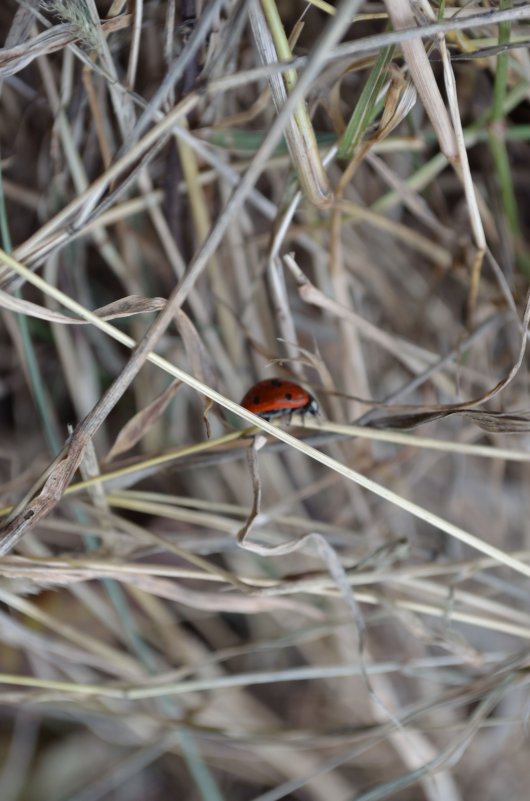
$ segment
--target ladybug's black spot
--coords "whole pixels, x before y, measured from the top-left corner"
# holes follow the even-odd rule
[[[292,398],[292,394],[290,392],[286,392],[284,396],[286,400],[291,400]]]
[[[283,382],[279,379],[271,379],[270,382],[271,386],[277,387],[275,388],[281,387]]]
[[[260,397],[259,395],[255,395],[252,400],[252,401],[254,405],[258,405],[260,402]]]

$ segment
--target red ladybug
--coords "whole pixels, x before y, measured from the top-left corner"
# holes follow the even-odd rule
[[[258,416],[268,420],[272,418],[287,414],[291,416],[295,413],[303,415],[309,413],[316,417],[319,411],[318,403],[304,388],[293,382],[277,378],[271,378],[259,382],[249,389],[242,400],[240,405]]]

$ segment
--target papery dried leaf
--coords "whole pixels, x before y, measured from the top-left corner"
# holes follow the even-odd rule
[[[192,374],[204,383],[210,385],[214,385],[215,381],[215,374],[211,365],[208,353],[196,328],[193,324],[188,316],[180,308],[175,315],[175,323],[179,333],[182,338],[186,353],[190,363]]]
[[[491,433],[522,433],[530,431],[530,412],[508,413],[498,412],[485,412],[473,410],[461,412],[466,416],[470,418],[474,423],[482,429]]]
[[[175,380],[156,398],[146,407],[131,418],[119,433],[105,460],[106,464],[118,455],[127,451],[133,447],[159,419],[176,393],[182,385],[181,381]]]
[[[443,411],[421,412],[384,416],[373,419],[366,423],[367,427],[379,429],[411,430],[419,426],[448,416],[456,413],[454,409],[450,411]]]
[[[503,412],[483,411],[462,407],[462,408],[404,414],[377,418],[367,423],[368,427],[380,429],[409,430],[428,423],[454,415],[460,415],[468,418],[483,430],[492,433],[524,433],[530,431],[530,412],[507,413]]]
[[[55,323],[73,325],[88,325],[89,321],[69,316],[15,296],[0,289],[0,306],[6,310]],[[148,298],[132,295],[127,296],[94,311],[93,313],[102,319],[110,320],[133,315],[159,311],[165,306],[166,302],[163,298]]]
[[[405,118],[415,105],[417,98],[417,94],[415,86],[409,81],[404,82],[401,75],[396,75],[393,81],[393,85],[388,93],[389,102],[385,104],[382,119],[378,130],[373,137],[374,143],[379,142],[388,136]]]
[[[165,307],[167,301],[161,297],[150,298],[134,295],[130,295],[99,308],[94,311],[94,314],[106,320],[116,319],[122,317],[159,311]]]
[[[202,382],[210,386],[215,386],[215,374],[212,368],[207,351],[195,327],[188,316],[180,309],[175,313],[175,323],[179,333],[182,338],[191,369],[191,373]],[[210,426],[206,414],[211,405],[205,398],[203,418],[204,419],[208,438],[210,435]]]

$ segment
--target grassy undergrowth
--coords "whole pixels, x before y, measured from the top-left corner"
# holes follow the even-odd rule
[[[12,0],[0,4],[0,801],[165,801],[169,798],[241,801],[424,801],[522,801],[528,797],[528,683],[530,624],[530,415],[527,344],[530,224],[530,3],[501,2],[238,0],[180,1]],[[319,417],[263,420],[238,404],[254,382],[275,376],[302,384],[320,403]]]

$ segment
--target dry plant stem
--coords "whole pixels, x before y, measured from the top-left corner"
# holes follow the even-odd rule
[[[324,57],[323,64],[340,59],[350,59],[352,55],[375,52],[381,48],[390,45],[400,45],[404,42],[410,42],[424,38],[431,38],[439,34],[487,25],[493,25],[505,21],[524,20],[530,18],[530,3],[507,10],[494,10],[466,17],[457,16],[449,21],[429,25],[417,26],[396,31],[369,36],[339,45],[329,51]],[[299,56],[286,63],[281,63],[253,68],[217,79],[208,85],[208,90],[213,93],[220,92],[246,85],[250,82],[264,79],[274,74],[282,73],[294,68],[301,68],[308,62],[308,56]]]
[[[322,208],[328,207],[332,199],[332,192],[322,164],[313,128],[304,102],[300,101],[285,130],[285,136],[291,159],[303,191],[309,201]],[[291,54],[276,7],[273,0],[261,0],[261,6],[256,2],[251,3],[249,9],[250,20],[257,47],[263,63],[274,64],[281,60],[289,59]],[[296,73],[290,69],[283,77],[279,74],[270,76],[269,83],[274,104],[278,112],[283,107],[288,96],[286,85],[292,90],[296,84]],[[268,26],[267,21],[276,35],[276,45]],[[277,48],[283,46],[278,58]],[[263,11],[268,15],[266,20]]]
[[[291,367],[294,373],[303,379],[303,369],[299,361],[300,349],[297,344],[298,338],[295,325],[288,302],[284,272],[280,258],[280,252],[287,235],[295,213],[301,203],[303,196],[301,191],[297,191],[288,206],[274,222],[274,229],[268,257],[267,274],[272,303],[275,308],[276,318],[287,354],[292,361]],[[331,162],[335,155],[337,148],[332,148],[325,156],[323,162],[325,167]]]
[[[343,0],[334,19],[330,22],[319,40],[303,74],[287,100],[243,178],[204,244],[190,265],[189,271],[172,293],[164,310],[154,322],[143,339],[136,347],[129,361],[122,372],[105,393],[89,415],[78,425],[68,443],[66,456],[55,467],[38,497],[16,515],[4,530],[0,544],[0,555],[9,552],[27,531],[57,504],[82,460],[85,446],[97,431],[142,367],[173,318],[175,312],[182,304],[218,246],[226,230],[262,171],[292,113],[317,75],[327,50],[338,41],[349,23],[349,14],[361,4],[361,0]],[[99,194],[93,194],[88,208],[98,199]],[[105,178],[108,183],[108,171]]]
[[[346,299],[350,296],[348,284],[344,267],[341,228],[342,217],[340,203],[343,199],[344,193],[352,180],[358,167],[372,146],[370,140],[361,143],[346,168],[335,190],[335,203],[331,214],[330,233],[330,272],[336,298]],[[362,350],[357,330],[341,315],[338,322],[344,345],[343,352],[348,353],[351,357],[353,369],[345,371],[345,389],[348,394],[357,393],[368,394],[368,380],[362,357]],[[355,405],[349,403],[349,415],[353,417],[358,413]]]
[[[389,740],[406,767],[410,770],[418,769],[435,758],[436,753],[434,744],[419,730],[410,726],[406,727],[400,724],[399,728],[389,734]],[[456,783],[450,770],[448,768],[435,772],[425,771],[423,777],[418,780],[421,784],[426,797],[427,801],[462,801],[462,797],[458,791]],[[386,706],[392,709],[400,706],[396,693],[389,679],[384,676],[375,676],[370,679],[376,689],[378,698],[382,698]],[[372,706],[375,721],[384,725],[389,718],[374,699]]]
[[[448,246],[454,240],[454,234],[452,230],[440,222],[431,210],[428,204],[418,191],[400,179],[384,160],[372,152],[367,155],[366,160],[374,170],[385,182],[404,206],[420,221],[435,234],[440,241]],[[372,211],[384,211],[375,204],[370,207]]]
[[[127,93],[123,93],[118,84],[118,75],[102,26],[95,0],[84,0],[84,5],[87,17],[87,22],[91,27],[98,56],[109,79],[107,83],[112,106],[119,126],[121,135],[125,138],[133,126],[135,119],[135,111],[131,96]]]
[[[113,0],[113,1],[107,13],[107,17],[111,18],[116,16],[121,13],[126,4],[129,0]]]
[[[420,767],[401,776],[372,790],[357,796],[356,801],[380,801],[393,795],[397,792],[424,780],[426,776],[436,776],[442,768],[446,770],[457,762],[465,749],[470,743],[474,733],[481,720],[488,716],[509,689],[510,681],[506,678],[499,686],[490,691],[478,705],[464,731],[449,746]]]
[[[341,650],[341,644],[353,636],[351,620],[345,620],[339,582],[332,580],[310,552],[298,552],[266,561],[237,548],[236,536],[248,513],[246,502],[251,478],[244,476],[246,444],[257,428],[236,441],[220,443],[216,440],[194,455],[191,448],[175,453],[175,471],[187,471],[169,476],[147,472],[158,469],[144,461],[145,472],[135,476],[143,480],[147,473],[160,490],[158,493],[106,493],[106,502],[116,512],[89,507],[86,493],[65,499],[19,547],[27,553],[34,542],[40,555],[41,540],[57,547],[77,542],[84,530],[70,521],[78,508],[86,511],[86,527],[102,538],[102,553],[97,561],[35,558],[22,563],[12,556],[0,559],[3,583],[18,578],[16,590],[53,591],[46,594],[56,599],[106,575],[120,581],[127,597],[133,597],[132,613],[157,659],[157,681],[150,677],[147,688],[162,695],[170,683],[182,682],[184,670],[169,673],[168,665],[186,665],[184,677],[203,681],[194,697],[188,686],[178,700],[182,716],[165,714],[150,704],[130,699],[113,704],[102,701],[107,687],[111,692],[127,690],[132,682],[140,690],[146,684],[141,675],[128,681],[113,671],[106,672],[102,657],[78,664],[72,654],[61,663],[61,651],[53,651],[54,637],[45,631],[36,646],[29,621],[16,611],[10,617],[20,625],[16,644],[36,675],[46,678],[46,665],[50,664],[58,674],[49,678],[66,679],[54,698],[52,687],[8,687],[7,683],[0,689],[0,697],[13,708],[22,702],[38,711],[69,714],[68,705],[74,711],[76,727],[86,726],[87,740],[95,734],[91,726],[94,710],[99,713],[96,725],[109,725],[120,735],[135,732],[143,745],[159,741],[161,734],[181,722],[198,736],[203,756],[228,774],[234,764],[237,777],[248,780],[245,771],[250,754],[257,754],[252,776],[255,785],[263,778],[267,785],[262,801],[298,793],[314,800],[350,799],[361,790],[355,785],[357,764],[369,774],[365,784],[384,784],[388,779],[420,766],[424,771],[411,779],[429,783],[430,773],[425,764],[434,754],[423,755],[421,765],[412,760],[424,752],[416,731],[432,736],[438,751],[455,742],[469,721],[469,709],[462,704],[478,691],[482,697],[504,678],[497,673],[489,687],[477,681],[477,676],[493,676],[494,666],[510,649],[524,648],[530,640],[526,584],[502,564],[502,558],[479,559],[477,553],[388,504],[393,498],[373,497],[354,484],[355,475],[338,471],[346,459],[315,465],[319,453],[296,446],[279,432],[264,457],[260,456],[265,507],[255,522],[248,538],[260,546],[274,546],[312,530],[310,521],[316,517],[332,521],[317,527],[321,535],[338,550],[354,599],[363,606],[370,635],[374,633],[374,662],[363,667],[371,677],[386,669],[389,648],[400,706],[397,711],[382,689],[371,682],[399,722],[393,732],[391,726],[377,726],[360,680],[359,653]],[[449,393],[442,400],[479,395],[512,365],[520,337],[506,311],[500,314],[497,286],[489,273],[483,276],[477,320],[494,314],[492,327],[502,320],[502,329],[490,327],[490,335],[472,340],[461,325],[462,270],[446,272],[435,268],[423,257],[419,269],[399,247],[381,252],[376,230],[348,233],[351,225],[365,229],[365,222],[350,221],[356,210],[342,214],[344,262],[349,269],[348,288],[354,297],[362,296],[370,319],[376,318],[388,343],[403,354],[401,357],[412,369],[381,351],[378,344],[366,343],[371,334],[360,317],[351,323],[357,325],[364,351],[366,345],[370,384],[377,398],[392,391],[407,392],[411,387],[422,386],[414,399],[428,404],[443,389]],[[433,436],[462,438],[461,456],[444,456],[407,448],[356,443],[355,459],[350,462],[358,471],[389,485],[397,494],[440,511],[440,517],[460,523],[468,531],[508,552],[511,559],[530,565],[530,553],[521,549],[529,507],[523,486],[527,466],[503,463],[501,450],[496,453],[497,463],[477,460],[478,450],[465,451],[465,441],[474,441],[477,433],[469,417],[442,423]],[[195,322],[215,364],[220,385],[233,398],[243,397],[237,388],[239,381],[250,385],[249,371],[262,366],[270,310],[260,302],[261,268],[267,258],[267,224],[255,207],[241,210],[232,223],[242,240],[234,248],[239,259],[239,273],[235,269],[226,235],[217,254],[221,264],[226,266],[227,285],[233,289],[232,304],[236,319],[240,319],[241,359],[232,359],[236,383],[226,380],[223,367],[207,338],[213,330],[210,319],[208,329],[192,307]],[[279,234],[284,254],[294,237],[298,247],[304,235],[309,245],[300,251],[300,264],[322,289],[321,295],[312,295],[315,305],[307,305],[296,295],[290,273],[285,277],[290,293],[286,307],[293,313],[297,335],[307,341],[314,334],[326,360],[320,367],[318,357],[299,349],[300,364],[318,373],[325,388],[335,389],[333,380],[324,381],[325,370],[342,382],[341,354],[336,342],[337,321],[346,321],[347,301],[341,311],[326,308],[325,292],[329,294],[328,232],[315,208],[299,214],[287,235]],[[280,607],[240,604],[245,613],[267,612],[245,620],[244,630],[237,626],[237,638],[248,643],[245,658],[259,671],[258,681],[269,686],[261,688],[266,695],[280,701],[283,696],[288,702],[280,708],[282,717],[273,727],[268,725],[268,717],[245,717],[238,705],[239,697],[254,695],[252,691],[230,690],[219,674],[224,670],[241,683],[240,686],[252,685],[254,676],[238,672],[241,661],[221,665],[217,674],[218,659],[224,657],[227,626],[221,614],[225,596],[283,595],[288,601],[303,599],[307,607],[323,612],[325,621],[300,620],[306,609],[296,608],[295,616]],[[158,202],[145,183],[146,196],[140,219],[126,220],[128,242],[119,240],[119,232],[107,231],[111,240],[118,237],[118,251],[125,259],[130,253],[134,281],[134,267],[153,264],[155,274],[144,276],[156,282],[168,280],[168,270],[180,268],[182,278],[188,265],[179,264],[176,251],[170,268],[161,245],[161,228],[154,232],[149,221],[150,204]],[[466,210],[459,182],[449,169],[439,180],[428,162],[422,176],[430,172],[428,196],[440,218],[458,230],[460,207]],[[475,769],[477,752],[486,739],[496,750],[499,740],[519,737],[515,727],[523,715],[514,692],[508,697],[506,708],[484,721],[468,768]],[[112,368],[112,377],[120,371],[123,353],[114,342],[105,341],[101,331],[114,335],[113,325],[96,331],[66,329],[87,352],[93,341],[99,354],[90,353],[97,370],[97,354]],[[215,169],[206,169],[198,181],[212,207],[223,208],[231,193],[217,164],[233,156],[212,144],[209,162]],[[248,84],[232,94],[213,99],[210,109],[202,101],[197,113],[204,124],[211,124],[215,113],[232,112],[252,101],[255,85]],[[334,771],[346,786],[340,792],[317,792],[311,771],[301,772],[296,756],[313,753],[311,769]],[[195,402],[193,406],[181,398],[183,408],[174,411],[169,422],[176,444],[189,442],[188,427],[200,423]],[[409,150],[403,137],[388,162],[404,182],[417,163],[426,157],[428,139],[423,152]],[[282,170],[288,157],[269,158],[260,183],[276,202],[281,194]],[[144,2],[144,31],[142,36],[142,55],[157,36],[160,41],[166,35],[151,26],[151,19],[163,20],[161,4]],[[96,133],[84,130],[78,120],[72,126],[74,141],[83,154],[98,159]],[[183,548],[212,560],[208,577],[200,572],[209,568],[182,569],[187,555],[171,554],[176,539]],[[525,403],[523,374],[494,405],[517,409]],[[204,271],[187,297],[188,304],[195,295],[208,311],[213,308],[212,285]],[[73,48],[63,58],[65,108],[74,113],[76,92],[68,93],[68,82],[74,76],[71,67]],[[18,496],[29,481],[16,464],[11,471],[13,478],[4,489],[6,501]],[[172,326],[158,344],[160,354],[186,353]],[[144,399],[130,397],[141,380],[153,376],[156,382],[165,382],[165,376],[154,370],[142,371],[120,403],[144,405]],[[368,175],[368,184],[359,187],[363,202],[378,195],[382,185],[381,176]],[[520,72],[510,69],[519,90],[530,65],[522,51],[510,53],[510,65],[522,56]],[[76,250],[83,259],[94,251],[89,237],[63,252],[68,282],[69,251]],[[100,199],[82,230],[84,235],[112,217],[104,217]],[[385,760],[393,743],[398,746],[403,726],[410,726],[402,751],[407,769],[392,755]],[[495,63],[475,60],[458,66],[458,72],[483,73]],[[320,445],[332,436],[324,419],[318,437],[313,430],[298,435]],[[420,696],[425,704],[422,719],[408,718],[408,700]],[[230,180],[237,184],[250,156],[235,155]],[[293,791],[284,785],[268,790],[277,781],[282,764],[294,769],[285,772],[297,785]],[[452,660],[434,659],[426,664],[415,658],[431,650],[450,651]],[[20,109],[25,75],[9,83],[10,93]],[[84,682],[100,687],[100,695],[91,698],[68,686]],[[94,84],[105,100],[101,105],[104,114],[112,114],[105,86],[96,70]],[[133,207],[120,202],[114,196],[102,199],[114,205],[115,220]],[[106,488],[132,480],[95,476],[91,486],[100,484]],[[121,64],[128,63],[123,41],[108,40],[114,57],[119,48]],[[142,336],[134,331],[144,330],[143,320],[127,321],[127,331],[135,341]],[[83,411],[74,418],[81,421],[101,393],[97,384]],[[226,558],[232,577],[217,575],[214,562]],[[285,761],[276,763],[274,775],[269,772],[275,761],[261,755],[276,748]],[[314,88],[321,91],[324,83],[341,69],[335,62]],[[279,663],[294,668],[289,673],[265,668],[278,654]],[[427,229],[435,245],[438,243],[448,248],[455,242]],[[201,660],[192,640],[198,636],[209,643]],[[160,369],[178,369],[151,353],[147,358]],[[53,605],[59,621],[71,611],[71,603]],[[453,801],[451,786],[441,787],[436,801]],[[188,383],[212,398],[207,379]],[[358,764],[345,763],[351,755],[343,752],[358,743]],[[172,587],[185,591],[188,584],[197,595],[186,596],[181,604]],[[47,193],[31,218],[41,215],[47,198],[51,205],[56,196]],[[119,409],[105,421],[109,435],[116,427]],[[0,612],[4,643],[13,631]],[[452,767],[442,761],[431,769],[437,782],[441,771]],[[128,527],[126,517],[144,521],[145,529]],[[233,504],[214,504],[212,499],[232,494]],[[32,285],[25,297],[44,304]],[[309,680],[306,684],[275,687],[281,681]],[[458,208],[445,200],[456,191],[461,198]],[[428,798],[421,785],[409,791],[410,795]],[[259,207],[283,217],[283,207],[279,213],[266,201]],[[208,50],[215,56],[217,31],[213,32]],[[409,535],[408,551],[394,534]],[[141,468],[141,455],[123,463]],[[457,775],[465,784],[469,776],[462,765]],[[72,377],[85,373],[82,366],[73,364]],[[356,670],[356,679],[345,679],[345,669]],[[237,55],[251,61],[248,50],[238,49]],[[434,375],[434,385],[421,386],[428,375]],[[43,363],[48,370],[58,372],[56,362]],[[168,534],[150,539],[148,529]],[[320,715],[317,703],[325,701],[325,718]],[[347,493],[359,497],[360,503],[350,504]],[[69,163],[61,173],[70,184]],[[495,30],[473,31],[473,35],[494,34]],[[181,355],[168,357],[182,368]],[[172,489],[189,497],[168,497]],[[153,167],[153,178],[162,167],[158,160]],[[82,235],[79,227],[65,242]],[[391,547],[383,554],[378,546],[382,542]],[[476,102],[466,109],[466,115],[477,110]],[[10,442],[0,444],[0,459]],[[251,586],[233,586],[238,578]],[[421,127],[431,128],[424,113]],[[224,15],[220,21],[225,28],[231,23]],[[192,364],[185,361],[197,379],[199,375]],[[107,127],[110,142],[116,127]],[[225,456],[238,461],[234,465],[223,461]],[[298,657],[304,661],[299,673],[296,667]],[[453,681],[454,695],[444,689]],[[437,560],[440,545],[444,549],[443,559]],[[102,274],[98,258],[95,277]],[[200,612],[185,603],[212,611]],[[181,620],[191,621],[193,625],[181,627]],[[167,134],[180,136],[175,126]],[[54,141],[58,142],[58,128],[53,129]],[[186,388],[186,401],[195,394]],[[158,52],[153,63],[163,64]],[[323,448],[332,458],[336,453],[326,447]],[[129,283],[124,295],[135,291]],[[345,425],[342,436],[352,436]],[[335,680],[326,687],[327,674]],[[362,749],[373,748],[364,758]],[[286,509],[298,512],[289,518]],[[158,564],[149,564],[149,553]],[[514,679],[515,693],[522,692]],[[137,210],[143,198],[135,199]],[[132,30],[125,32],[130,43]],[[192,208],[186,205],[187,220]],[[482,700],[477,693],[472,703]],[[457,343],[452,355],[446,354]]]
[[[107,671],[119,674],[123,671],[131,676],[141,676],[143,671],[134,658],[123,652],[119,648],[111,646],[93,636],[89,636],[86,631],[82,632],[76,627],[60,622],[58,619],[39,607],[39,605],[15,594],[3,586],[0,590],[0,601],[5,604],[52,630],[66,640],[75,644],[87,651],[103,658],[108,664]]]
[[[127,85],[131,90],[134,89],[138,64],[138,60],[142,28],[143,8],[143,0],[135,0],[133,15],[133,31],[127,71]]]
[[[99,147],[103,163],[107,170],[112,162],[112,152],[108,140],[101,107],[97,97],[92,74],[88,67],[84,66],[82,72],[82,78],[96,133]]]
[[[84,166],[76,147],[72,130],[67,117],[62,107],[58,89],[55,85],[52,72],[47,57],[37,59],[37,63],[40,70],[51,108],[53,109],[57,119],[57,127],[61,142],[76,190],[80,193],[87,189],[88,181]],[[125,284],[128,269],[117,252],[102,230],[94,232],[93,236],[96,244],[99,248],[102,258],[116,274],[119,279]],[[66,57],[70,56],[67,51]]]
[[[375,228],[379,228],[402,241],[412,249],[416,250],[438,266],[447,269],[451,263],[451,255],[449,251],[411,228],[381,215],[377,214],[370,210],[346,200],[339,200],[337,204],[340,210],[356,219],[364,221]]]
[[[247,535],[250,531],[253,523],[260,512],[262,492],[258,461],[258,451],[266,441],[262,435],[253,438],[252,442],[247,451],[247,462],[252,482],[253,496],[252,508],[244,525],[237,534],[237,541],[245,547],[244,542]]]
[[[198,569],[143,562],[139,563],[90,557],[64,557],[7,555],[0,563],[1,574],[9,578],[21,577],[59,583],[71,575],[79,578],[133,573],[175,578],[183,578],[209,583],[230,583],[244,591],[257,591],[270,595],[305,593],[325,594],[336,591],[327,572],[276,579],[242,575],[236,576],[189,550],[176,546],[173,542],[112,512],[97,512],[97,519],[111,526],[113,536],[118,532],[125,532],[143,545],[158,543]],[[517,635],[530,640],[530,615],[526,612],[482,596],[480,587],[475,593],[456,588],[449,606],[447,586],[437,579],[448,577],[450,582],[483,576],[484,572],[496,567],[495,560],[483,558],[461,563],[432,563],[399,567],[394,563],[407,548],[407,544],[399,541],[391,548],[384,547],[346,568],[347,582],[356,589],[376,585],[395,587],[401,595],[395,599],[399,605],[407,593],[415,598],[417,589],[432,603],[434,595],[440,605],[432,607],[437,615],[454,615],[454,600],[463,611],[465,606],[487,614],[478,625],[485,626],[503,622],[521,625]],[[143,493],[127,492],[106,494],[109,505],[153,515],[159,510],[172,520],[213,528],[219,517],[214,504],[210,514],[197,512],[191,507],[187,518],[179,504],[167,504],[164,498],[150,504],[147,492],[146,506],[142,506]],[[44,524],[51,528],[56,525],[63,531],[86,532],[86,527],[64,521],[50,519]],[[238,506],[226,510],[237,516],[223,519],[223,526],[228,532],[246,514],[246,510]],[[305,519],[274,517],[275,524],[297,529],[304,525]],[[259,530],[262,541],[273,543],[278,539],[274,531],[260,526]],[[319,526],[328,536],[334,534],[333,526],[323,524]],[[93,506],[79,503],[80,508],[95,517]],[[517,553],[519,558],[529,558],[529,551]],[[348,531],[336,532],[347,540]],[[256,545],[269,553],[270,546]],[[105,536],[106,528],[100,528],[97,533]],[[375,593],[369,603],[378,603]],[[95,479],[85,482],[93,487]]]
[[[285,277],[280,257],[269,257],[267,267],[267,284],[270,294],[271,314],[274,319],[277,330],[280,334],[287,358],[291,361],[292,372],[303,380],[302,366],[298,362],[299,353],[297,332],[291,311]]]
[[[19,6],[14,16],[2,49],[2,54],[5,55],[7,51],[14,46],[28,41],[30,37],[34,21],[34,18],[31,7],[38,5],[38,0],[28,0],[29,7]]]
[[[156,543],[197,568],[167,566],[158,564],[126,562],[115,558],[111,561],[93,558],[5,557],[0,564],[0,574],[9,579],[18,578],[57,587],[111,577],[128,585],[130,576],[160,577],[193,581],[196,585],[229,584],[242,592],[272,596],[312,595],[316,599],[337,596],[337,582],[331,577],[329,568],[309,577],[300,576],[287,579],[266,579],[247,576],[236,576],[188,550],[180,548],[170,541],[102,509],[97,518],[105,523],[101,533],[115,538],[117,531],[127,531],[139,542],[147,544]],[[391,563],[386,567],[383,554],[374,554],[375,572],[357,572],[369,563],[369,558],[360,561],[352,568],[343,568],[344,574],[341,580],[354,590],[357,601],[377,606],[383,604],[394,612],[414,610],[417,614],[445,618],[447,623],[462,622],[492,631],[500,631],[530,641],[530,616],[514,608],[482,597],[479,590],[475,593],[457,589],[448,604],[448,585],[434,580],[447,575],[449,582],[457,580],[464,570],[471,576],[495,566],[490,559],[463,565],[434,565],[400,568]],[[262,556],[286,555],[303,549],[306,544],[327,542],[322,535],[314,533],[279,545],[262,545],[264,541],[274,543],[275,539],[263,536],[267,532],[260,526],[259,533],[260,542],[245,542],[244,548]],[[111,506],[157,515],[157,504],[143,508],[140,504],[120,502],[121,498],[109,493],[106,500]],[[213,527],[217,518],[213,515],[198,521],[191,511],[188,519],[183,515],[171,519]],[[416,579],[415,575],[433,576],[429,579]],[[474,661],[475,651],[466,651]],[[384,599],[377,588],[385,588]],[[399,543],[395,549],[397,559],[399,555]],[[340,593],[346,597],[344,586]],[[232,528],[236,521],[229,522]]]
[[[472,230],[477,250],[471,269],[471,282],[468,300],[468,318],[472,324],[486,242],[470,171],[458,105],[456,85],[448,51],[442,33],[437,37],[444,67],[444,76],[450,111],[450,120],[435,81],[434,76],[422,42],[402,42],[402,48],[415,84],[430,120],[437,134],[441,150],[453,166],[463,185],[468,207]],[[387,5],[389,13],[396,30],[412,26],[415,22],[408,0],[391,0]]]
[[[211,229],[211,218],[204,190],[200,183],[200,171],[195,152],[180,137],[175,137],[175,145],[178,149],[182,170],[186,183],[191,210],[196,230],[196,241],[201,244],[207,239],[208,233]],[[230,311],[230,292],[224,275],[223,264],[214,253],[208,265],[208,276],[211,283],[213,297],[215,301],[215,309],[214,313],[227,348],[237,339],[237,326],[234,317]],[[203,312],[201,317],[209,319],[209,314]],[[226,365],[230,360],[225,357],[223,361]],[[201,301],[197,305],[203,306]]]
[[[144,679],[141,683],[129,681],[118,688],[114,683],[100,684],[84,684],[0,673],[0,682],[23,686],[59,689],[71,694],[83,693],[109,698],[126,698],[130,700],[137,700],[169,694],[176,695],[232,687],[240,687],[276,683],[280,681],[295,681],[354,676],[360,674],[361,668],[358,664],[302,667],[277,671],[253,672],[193,679],[184,681],[176,680],[161,683],[159,679]],[[449,691],[437,702],[446,705],[452,700],[466,700],[470,703],[484,697],[485,693],[492,690],[503,675],[527,685],[528,653],[526,648],[522,654],[507,660],[499,667],[496,663],[494,675],[477,680],[472,687]],[[433,708],[432,700],[425,706],[417,706],[404,714],[401,720],[402,725],[408,724]],[[403,668],[402,662],[391,662],[367,666],[367,670],[372,673],[396,672]],[[455,656],[437,658],[433,665],[455,665]],[[411,666],[429,666],[433,663],[432,659],[414,660]],[[392,728],[392,724],[387,722],[381,728],[387,731]],[[485,661],[490,664],[495,659],[493,655]]]
[[[123,298],[100,309],[89,312],[58,290],[54,289],[37,276],[33,275],[6,256],[6,261],[42,291],[75,312],[79,317],[69,317],[43,308],[33,303],[14,298],[9,294],[0,292],[0,304],[8,309],[52,322],[71,324],[90,322],[129,348],[134,346],[134,340],[114,328],[105,325],[104,321],[127,315],[159,310],[166,304],[161,298]],[[422,369],[425,363],[430,364],[421,374],[384,401],[384,405],[419,386],[456,355],[456,350],[441,358],[407,341],[394,338],[339,304],[333,302],[311,284],[289,254],[284,259],[299,286],[300,295],[305,301],[320,306],[335,315],[347,317],[351,324],[358,325],[365,335],[398,358],[402,359],[404,364],[415,370]],[[481,396],[463,403],[423,406],[422,410],[437,411],[460,410],[482,402],[506,386],[506,379]],[[470,346],[478,337],[487,333],[493,324],[498,325],[507,319],[505,315],[495,315],[480,326],[460,347],[466,344]],[[179,377],[181,372],[153,354],[149,359],[171,375]],[[522,341],[519,360],[510,374],[512,378],[519,368],[524,342]],[[524,336],[526,316],[521,323],[517,318],[517,323]]]
[[[398,14],[401,18],[409,20],[410,27],[405,26],[398,30],[367,37],[363,39],[338,45],[333,52],[328,53],[328,60],[374,50],[393,44],[400,45],[407,44],[418,39],[429,38],[446,33],[489,25],[496,25],[502,22],[513,22],[530,18],[530,4],[526,3],[510,9],[500,10],[489,10],[485,12],[466,16],[454,15],[449,20],[421,26],[417,26],[411,17],[410,4],[407,0],[386,0],[390,10],[395,5],[398,9]],[[305,57],[300,57],[292,61],[288,66],[298,67],[305,62]]]
[[[350,162],[342,175],[336,190],[336,199],[331,222],[331,265],[336,297],[347,298],[349,294],[344,268],[341,229],[343,211],[371,222],[377,227],[397,235],[413,247],[417,248],[431,258],[439,253],[448,267],[451,260],[449,254],[433,245],[431,240],[423,239],[408,228],[382,218],[374,219],[371,212],[344,200],[344,194],[359,165],[368,154],[376,142],[384,140],[406,115],[415,101],[416,93],[412,86],[405,83],[401,73],[397,72],[391,81],[386,97],[383,115],[377,131],[367,140],[358,145]],[[367,393],[367,377],[361,357],[361,347],[355,332],[344,317],[340,314],[340,324],[345,344],[344,351],[353,355],[353,370],[346,370],[345,387],[348,394],[361,392]],[[357,412],[352,406],[351,417]]]
[[[445,40],[440,35],[439,44],[443,59],[445,84],[449,102],[449,106],[456,137],[458,152],[458,161],[453,161],[453,166],[463,185],[475,244],[477,250],[471,266],[471,277],[469,294],[467,303],[468,323],[473,328],[473,323],[482,266],[487,245],[468,159],[464,136],[459,110],[455,78]]]
[[[337,317],[337,323],[342,341],[342,352],[348,355],[349,363],[344,372],[344,384],[346,394],[357,392],[369,396],[368,378],[363,359],[363,351],[360,340],[358,329],[351,325],[345,314]],[[344,266],[343,251],[341,228],[342,216],[340,207],[338,203],[334,205],[330,223],[330,274],[335,298],[341,298],[345,310],[354,312],[351,307],[348,276]],[[357,405],[351,401],[347,404],[347,417],[355,417],[359,412]],[[341,182],[336,191],[337,200],[341,200],[344,187]]]
[[[401,46],[410,71],[411,76],[437,136],[441,150],[448,159],[452,161],[457,157],[457,149],[454,131],[436,82],[435,78],[422,41],[401,41]],[[386,0],[385,5],[397,34],[403,29],[414,27],[415,23],[409,0]]]

